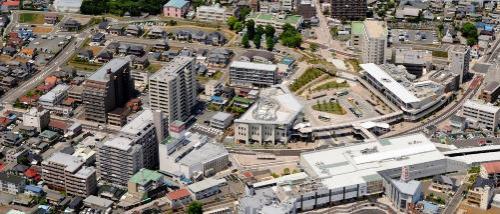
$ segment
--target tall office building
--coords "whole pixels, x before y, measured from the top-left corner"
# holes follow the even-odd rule
[[[456,46],[449,50],[448,57],[450,62],[449,66],[451,71],[459,75],[460,75],[460,84],[462,84],[465,76],[466,76],[469,70],[470,54],[470,48],[463,46]]]
[[[144,158],[143,146],[128,138],[122,137],[116,137],[107,141],[102,144],[98,144],[98,152],[96,158],[96,163],[100,180],[117,186],[126,187],[129,179],[138,171],[143,168]]]
[[[133,96],[133,83],[130,76],[129,60],[121,58],[115,58],[100,68],[85,81],[83,85],[84,87],[82,97],[85,119],[91,121],[102,123],[107,123],[107,114],[116,108],[124,106],[128,100]]]
[[[192,110],[196,103],[196,91],[195,68],[194,70],[195,61],[193,57],[180,56],[175,58],[167,65],[162,68],[150,77],[149,85],[150,95],[150,107],[155,110],[162,110],[168,118],[169,123],[178,120],[184,121],[189,117]]]
[[[85,162],[82,158],[59,152],[53,154],[49,159],[42,161],[42,177],[48,186],[53,189],[66,191],[69,195],[85,197],[95,193],[97,190],[96,170],[92,167],[88,167],[84,166]]]
[[[385,53],[387,45],[387,27],[385,22],[379,21],[367,20],[363,22],[354,22],[352,26],[352,36],[355,47],[359,48],[362,53],[361,56],[361,61],[365,63],[385,64]]]
[[[366,18],[367,10],[367,0],[331,0],[331,10],[332,18],[344,20],[362,20]]]

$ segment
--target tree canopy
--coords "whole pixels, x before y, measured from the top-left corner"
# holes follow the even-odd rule
[[[203,213],[202,204],[203,203],[196,201],[191,202],[188,206],[187,213],[190,214],[201,214]]]
[[[467,39],[467,43],[468,45],[472,45],[477,44],[478,40],[478,33],[477,29],[473,23],[469,22],[465,23],[464,23],[461,29],[462,36],[466,38]]]
[[[109,13],[117,15],[123,15],[127,12],[129,12],[131,16],[138,16],[142,13],[147,13],[155,15],[162,12],[163,5],[169,1],[167,0],[83,0],[80,10],[82,14],[95,15],[101,15],[99,14]]]
[[[291,25],[287,23],[283,27],[283,31],[280,36],[281,43],[285,46],[295,48],[300,46],[302,42],[302,36],[298,30],[296,29]]]

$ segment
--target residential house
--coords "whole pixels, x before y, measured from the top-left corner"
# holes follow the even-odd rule
[[[19,56],[20,56],[27,59],[34,59],[34,58],[36,54],[36,49],[34,48],[22,48],[20,52],[19,51]]]
[[[132,65],[135,69],[139,69],[142,70],[149,66],[149,61],[147,56],[146,55],[142,57],[134,57],[134,59],[132,61]]]
[[[110,61],[112,58],[113,60],[113,53],[109,52],[111,51],[105,50],[103,51],[97,55],[95,62],[96,60],[99,63],[106,63]]]
[[[129,49],[128,54],[138,56],[140,57],[141,56],[145,53],[144,48],[143,46],[137,45],[131,45]]]
[[[143,32],[143,28],[141,26],[137,25],[128,25],[125,31],[127,36],[133,36],[137,37],[141,36]]]
[[[218,32],[212,32],[207,35],[207,41],[206,39],[205,44],[216,46],[221,46],[225,44],[226,43],[226,39],[224,35],[222,33]]]
[[[82,50],[78,52],[77,57],[82,60],[88,61],[92,60],[94,56],[93,57],[93,52],[90,50]]]
[[[435,190],[440,191],[446,193],[454,191],[454,190],[456,186],[454,179],[444,175],[437,175],[433,177],[431,187]]]
[[[110,27],[109,25],[108,31],[110,34],[118,36],[124,35],[125,31],[125,28],[123,26],[119,25],[111,25]]]
[[[176,40],[186,41],[191,40],[192,36],[191,32],[186,30],[180,30],[176,32],[175,36]]]
[[[168,42],[168,40],[164,39],[160,40],[158,40],[154,45],[152,48],[153,51],[165,51],[169,49],[170,48]]]
[[[167,194],[166,197],[167,200],[170,205],[173,209],[175,209],[179,208],[188,204],[192,201],[191,194],[187,189],[180,189],[175,191],[174,191]]]
[[[480,176],[483,178],[488,179],[492,179],[497,187],[500,187],[500,161],[495,162],[483,163],[482,163],[480,167]]]
[[[100,32],[97,33],[93,35],[92,35],[91,39],[91,43],[93,43],[95,45],[100,45],[104,44],[105,40],[105,34]]]
[[[63,23],[62,24],[61,29],[64,31],[78,31],[81,27],[81,23],[73,19],[69,19]]]
[[[205,42],[207,38],[207,34],[203,31],[199,30],[201,31],[197,31],[196,33],[192,34],[192,40],[199,42]]]
[[[220,67],[224,67],[228,65],[233,55],[234,55],[232,50],[222,48],[218,48],[210,51],[207,56],[207,61],[209,66]]]
[[[24,191],[25,185],[25,179],[22,177],[17,175],[11,174],[4,172],[0,172],[0,190],[3,192],[10,194],[15,195]]]
[[[167,35],[166,31],[162,28],[158,27],[154,27],[150,29],[146,36],[150,39],[156,39],[165,38]]]

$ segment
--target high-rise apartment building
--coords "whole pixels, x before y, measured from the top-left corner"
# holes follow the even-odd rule
[[[367,0],[331,0],[331,10],[332,18],[344,20],[362,20],[366,18],[367,10]]]
[[[98,145],[98,152],[96,158],[96,163],[100,180],[113,185],[124,187],[126,187],[129,179],[138,171],[143,168],[144,158],[143,146],[136,143],[136,140],[132,140],[124,137],[116,137]]]
[[[353,24],[353,28],[352,30],[353,34],[353,38],[358,38],[357,46],[361,51],[361,62],[366,63],[385,64],[385,53],[387,45],[387,27],[385,22],[379,21],[368,20],[363,22],[363,24]]]
[[[42,177],[48,186],[53,189],[66,191],[69,195],[85,197],[95,193],[97,189],[96,171],[94,167],[90,167],[84,166],[85,162],[82,158],[59,152],[54,154],[49,158],[42,162]]]
[[[293,11],[295,8],[295,0],[280,0],[280,6],[282,11]]]
[[[190,115],[192,109],[196,103],[196,83],[195,74],[196,72],[194,68],[195,62],[195,58],[183,56],[178,56],[150,77],[149,85],[150,95],[150,107],[155,110],[162,110],[168,118],[169,123],[170,123],[176,120],[186,120]]]
[[[462,84],[465,76],[466,76],[469,70],[470,54],[470,48],[462,46],[455,46],[454,48],[450,49],[448,54],[448,58],[450,62],[449,67],[450,71],[451,71],[459,75],[460,75],[460,84]]]
[[[133,82],[130,76],[130,71],[129,60],[121,58],[115,58],[100,68],[85,81],[83,85],[84,87],[82,97],[83,102],[85,119],[91,121],[102,123],[107,123],[107,114],[116,108],[124,106],[128,100],[133,96]]]
[[[117,135],[111,138],[98,148],[97,163],[96,163],[101,180],[120,186],[126,186],[129,178],[142,168],[155,169],[159,168],[158,147],[158,143],[162,141],[167,134],[167,130],[168,124],[161,111],[148,109],[141,112],[121,129]]]

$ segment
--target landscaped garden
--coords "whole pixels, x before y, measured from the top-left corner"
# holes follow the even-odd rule
[[[334,102],[328,101],[330,102],[322,101],[324,102],[319,102],[316,104],[312,106],[313,110],[325,112],[339,115],[343,115],[347,113],[346,112],[338,102]]]
[[[298,78],[289,86],[290,90],[295,92],[301,88],[315,79],[319,77],[325,73],[321,70],[317,68],[309,68]]]

